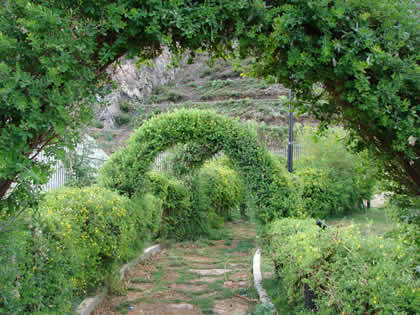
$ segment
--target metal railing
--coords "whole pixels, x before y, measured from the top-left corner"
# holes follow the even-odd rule
[[[48,182],[40,187],[41,191],[48,191],[54,189],[61,188],[65,183],[67,179],[67,176],[65,168],[63,162],[59,160],[55,160],[51,157],[46,156],[44,152],[42,150],[35,159],[40,162],[44,162],[54,164],[51,166],[52,170],[52,174]]]
[[[159,172],[168,171],[172,167],[171,162],[170,152],[166,151],[158,154],[150,168]],[[297,160],[303,157],[304,153],[304,146],[296,142],[293,146],[293,160]],[[271,153],[281,156],[287,159],[288,149],[287,143],[279,148],[274,150],[270,150]],[[218,153],[212,158],[217,158],[224,154],[222,151]]]
[[[64,165],[63,161],[54,159],[45,155],[44,152],[40,152],[36,159],[41,162],[48,162],[52,164],[51,168],[52,170],[52,174],[49,179],[49,181],[45,184],[40,186],[41,191],[49,191],[53,189],[57,189],[63,187],[68,180],[74,179]],[[99,169],[104,164],[106,160],[89,156],[85,158],[90,166],[95,169]]]
[[[299,159],[303,156],[304,152],[304,148],[302,144],[295,143],[294,145],[293,143],[293,160],[297,160]],[[288,145],[286,144],[275,150],[269,150],[274,154],[279,155],[287,159],[288,149]]]

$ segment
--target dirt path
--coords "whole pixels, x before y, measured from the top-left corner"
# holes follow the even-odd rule
[[[122,296],[109,296],[105,301],[94,313],[95,315],[104,314],[154,314],[158,315],[175,314],[183,315],[204,314],[224,314],[235,315],[251,313],[254,307],[255,292],[252,286],[252,277],[251,262],[255,247],[255,232],[251,225],[244,223],[232,223],[227,226],[228,233],[223,240],[212,241],[208,240],[201,240],[193,242],[176,243],[156,256],[144,263],[139,265],[126,276],[127,293]]]

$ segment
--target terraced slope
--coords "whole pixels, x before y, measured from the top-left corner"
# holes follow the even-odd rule
[[[266,142],[269,148],[276,149],[281,146],[287,136],[288,120],[288,90],[279,84],[269,84],[260,79],[241,77],[240,72],[235,69],[229,61],[219,60],[211,67],[206,64],[206,57],[201,56],[192,64],[182,66],[175,76],[174,80],[165,85],[158,86],[153,89],[152,94],[147,97],[140,99],[127,98],[120,106],[121,111],[115,118],[118,128],[106,130],[99,128],[91,128],[90,133],[101,143],[103,148],[110,154],[122,147],[133,130],[138,127],[151,116],[179,108],[191,108],[212,109],[220,113],[235,117],[243,121],[252,121],[253,127],[257,129],[262,141]],[[303,115],[297,118],[297,122],[315,124]],[[100,122],[96,122],[96,127],[101,127]]]

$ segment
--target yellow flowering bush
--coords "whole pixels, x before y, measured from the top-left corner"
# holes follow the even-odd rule
[[[266,229],[265,240],[268,252],[275,265],[277,276],[282,278],[283,282],[288,287],[288,301],[297,308],[303,308],[305,282],[315,294],[315,306],[320,314],[385,314],[416,314],[420,308],[420,281],[415,270],[417,264],[413,250],[409,245],[398,239],[379,236],[369,237],[362,237],[357,227],[320,229],[313,220],[305,220],[286,218],[274,222]]]
[[[20,228],[15,230],[9,235],[5,233],[0,235],[0,264],[0,313],[11,314],[71,314],[78,296],[83,297],[92,289],[104,283],[106,279],[113,277],[119,265],[137,255],[146,240],[157,234],[162,213],[162,202],[150,194],[143,195],[141,199],[129,199],[109,190],[97,187],[86,187],[84,188],[65,188],[47,193],[38,210],[33,212],[30,219],[20,223]]]
[[[228,220],[232,219],[232,211],[236,208],[238,208],[244,197],[245,191],[245,186],[238,173],[233,169],[227,166],[223,159],[206,162],[197,175],[196,186],[197,184],[197,206],[210,215],[216,215],[223,219]]]
[[[201,217],[199,212],[191,206],[191,192],[186,189],[183,182],[172,176],[154,171],[151,171],[145,174],[146,180],[145,191],[154,195],[162,202],[162,215],[160,225],[159,234],[160,238],[191,239],[199,236],[206,232],[201,223]]]
[[[48,193],[40,206],[40,212],[43,231],[56,240],[58,250],[66,256],[71,257],[77,256],[81,269],[73,275],[75,287],[80,290],[84,290],[88,287],[88,283],[94,279],[102,280],[104,275],[112,266],[114,262],[124,261],[132,257],[134,252],[142,246],[143,241],[151,237],[153,226],[147,219],[154,220],[160,216],[160,209],[145,209],[140,201],[135,202],[114,192],[93,186],[82,188],[66,188]]]

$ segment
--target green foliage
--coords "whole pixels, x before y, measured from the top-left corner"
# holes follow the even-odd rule
[[[152,193],[155,196],[162,200],[162,205],[163,211],[160,226],[160,237],[165,238],[172,238],[180,240],[189,239],[194,239],[202,235],[208,234],[208,225],[205,213],[199,209],[192,207],[192,193],[188,189],[183,182],[174,177],[153,171],[151,171],[145,174],[146,178],[145,191]]]
[[[162,102],[167,101],[176,102],[180,101],[184,97],[182,93],[174,89],[167,85],[161,85],[156,87],[155,87],[152,92],[152,96],[150,98],[151,100],[159,103]]]
[[[125,113],[127,113],[131,112],[135,110],[135,104],[133,102],[127,101],[125,101],[119,104],[119,106],[120,110]]]
[[[404,242],[410,244],[414,247],[418,249],[420,248],[420,198],[416,197],[412,197],[404,195],[393,195],[390,202],[391,209],[390,209],[389,213],[399,225],[398,237],[404,240]],[[417,262],[416,270],[420,273],[420,250],[418,250],[413,252],[413,257]]]
[[[128,58],[138,55],[140,65],[149,58],[157,56],[166,44],[174,54],[173,65],[177,64],[183,51],[210,50],[214,56],[225,56],[236,47],[242,57],[257,56],[250,72],[272,77],[288,87],[292,87],[300,100],[299,108],[310,113],[325,125],[334,121],[342,123],[356,135],[360,145],[375,153],[384,163],[385,175],[396,180],[400,187],[395,188],[415,194],[419,194],[419,149],[420,129],[418,125],[418,77],[419,25],[415,3],[409,0],[397,1],[392,0],[318,1],[295,0],[281,1],[145,1],[140,6],[134,1],[47,1],[18,0],[9,2],[0,8],[0,89],[2,93],[0,119],[0,187],[1,207],[12,213],[30,201],[30,183],[38,185],[47,182],[48,168],[31,157],[44,147],[49,155],[60,156],[63,146],[70,146],[77,140],[76,132],[90,117],[89,104],[102,81],[106,67],[125,54]],[[313,85],[323,83],[323,89],[314,94]],[[13,194],[6,195],[12,183],[17,183]]]
[[[311,129],[305,128],[299,138],[299,142],[303,144],[305,151],[302,158],[296,164],[296,174],[300,179],[303,185],[302,197],[306,213],[313,217],[322,218],[330,216],[347,214],[353,211],[360,210],[363,199],[370,200],[373,194],[376,182],[376,178],[377,168],[376,164],[369,159],[366,152],[356,153],[351,153],[345,144],[346,134],[343,130],[336,128],[329,129],[322,135],[315,135]]]
[[[187,143],[179,147],[175,152],[173,159],[172,171],[174,175],[179,177],[192,172],[202,166],[204,162],[212,156],[212,150],[204,144],[201,145],[196,143]]]
[[[81,22],[62,14],[61,10],[45,6],[45,4],[19,0],[0,7],[0,89],[2,95],[0,117],[0,207],[7,206],[10,213],[21,207],[30,197],[30,192],[24,196],[3,198],[12,181],[19,184],[31,182],[37,185],[47,182],[48,168],[42,167],[44,163],[31,158],[45,146],[46,155],[59,155],[63,146],[70,146],[76,137],[75,131],[87,122],[90,116],[89,104],[91,100],[93,86],[90,84],[94,75],[89,58],[95,48],[91,36],[86,36],[86,32],[96,32],[89,26],[82,26]]]
[[[160,200],[148,194],[141,200],[133,201],[116,193],[96,187],[67,188],[47,193],[38,211],[33,213],[30,225],[18,226],[10,233],[0,233],[1,242],[0,271],[1,276],[0,311],[7,313],[70,313],[70,307],[76,295],[84,296],[90,290],[102,284],[105,278],[112,278],[118,263],[131,259],[144,245],[144,241],[157,234],[162,209]]]
[[[59,246],[65,256],[79,255],[80,265],[86,266],[85,274],[79,275],[82,281],[103,278],[103,271],[115,261],[126,260],[132,256],[134,251],[143,246],[143,241],[156,232],[161,210],[157,201],[156,206],[146,209],[140,200],[136,202],[108,190],[97,187],[68,188],[51,192],[47,194],[39,209],[41,226],[43,232],[53,237],[59,242]]]
[[[0,233],[0,248],[1,252],[0,259],[0,313],[5,314],[41,314],[47,312],[69,313],[73,299],[73,294],[76,290],[71,278],[71,270],[75,271],[79,268],[71,266],[72,262],[77,266],[77,261],[71,257],[65,257],[59,252],[56,240],[48,235],[43,235],[37,224],[31,225],[20,220],[9,233]]]
[[[100,91],[106,75],[106,68],[124,55],[128,57],[139,56],[139,64],[152,57],[158,56],[164,44],[174,52],[174,65],[185,49],[207,48],[222,53],[225,47],[232,47],[226,38],[230,37],[231,30],[220,30],[219,25],[232,22],[230,16],[240,13],[244,23],[238,24],[238,32],[250,27],[256,19],[250,18],[248,12],[257,12],[251,3],[185,3],[181,1],[148,1],[141,4],[128,0],[118,1],[50,1],[16,0],[0,7],[0,88],[1,92],[0,133],[0,185],[1,207],[12,213],[30,201],[32,191],[27,188],[31,182],[37,185],[47,182],[48,170],[31,156],[44,147],[48,154],[56,157],[63,153],[62,148],[77,142],[77,132],[91,117],[90,103],[95,100],[94,94]],[[13,194],[6,194],[12,183],[18,183]],[[202,19],[203,13],[208,18]]]
[[[420,309],[419,280],[414,268],[416,261],[413,252],[417,249],[398,239],[386,238],[379,236],[367,238],[361,237],[357,228],[353,227],[338,229],[330,227],[327,231],[320,229],[313,220],[283,219],[271,224],[265,236],[268,251],[275,264],[277,276],[281,278],[287,290],[288,302],[298,309],[302,309],[304,300],[303,289],[305,282],[315,293],[316,297],[314,301],[319,312],[324,314],[383,313],[399,313],[414,314]]]
[[[302,195],[301,196],[303,200],[305,213],[314,218],[324,218],[335,215],[342,215],[346,212],[344,210],[352,209],[357,205],[353,202],[348,204],[348,200],[344,198],[345,191],[344,189],[349,187],[337,186],[335,181],[330,178],[324,170],[311,168],[296,172],[303,183]]]
[[[104,127],[104,125],[102,121],[95,119],[91,121],[91,125],[96,128],[101,129],[105,128]]]
[[[207,162],[200,170],[194,171],[194,167],[201,164],[209,157],[205,154],[192,155],[192,150],[198,149],[202,146],[190,144],[179,147],[174,156],[170,158],[172,167],[161,173],[154,171],[150,171],[145,174],[146,178],[144,190],[151,193],[163,201],[163,216],[161,222],[160,238],[174,238],[180,240],[191,239],[211,235],[214,229],[222,227],[225,220],[232,220],[233,213],[244,201],[245,188],[237,173],[228,166],[229,162],[224,160]],[[192,168],[188,170],[186,166],[191,162]],[[176,165],[183,164],[182,168]]]
[[[92,153],[92,149],[87,145],[83,145],[80,150],[76,150],[68,152],[66,152],[64,163],[65,168],[68,179],[66,179],[66,186],[81,187],[93,185],[96,183],[96,179],[98,170],[92,160],[88,157]]]
[[[386,177],[391,178],[400,184],[399,188],[414,194],[419,194],[420,184],[420,163],[418,159],[420,152],[420,132],[418,114],[420,68],[418,62],[420,25],[418,21],[418,9],[415,1],[405,0],[401,1],[353,0],[321,1],[291,0],[287,1],[266,1],[272,6],[265,13],[266,29],[248,33],[249,38],[253,33],[256,43],[251,43],[247,36],[239,39],[239,46],[245,58],[250,48],[254,50],[256,58],[253,70],[255,74],[268,76],[274,75],[278,81],[294,90],[298,100],[296,104],[298,110],[308,112],[325,126],[335,123],[341,124],[350,130],[360,149],[367,148],[382,162]],[[321,81],[323,89],[315,88]],[[260,46],[256,50],[254,45]]]
[[[223,164],[223,161],[214,160],[204,164],[197,175],[198,178],[197,183],[198,194],[197,199],[197,208],[204,209],[209,213],[213,213],[226,220],[231,220],[233,211],[238,209],[243,201],[246,189],[241,179],[236,171],[228,166]]]
[[[118,126],[123,126],[127,124],[131,121],[131,117],[133,117],[128,113],[122,112],[120,113],[119,113],[114,117],[116,122]]]
[[[263,146],[259,144],[257,135],[245,126],[230,118],[222,116],[210,111],[186,110],[181,110],[172,113],[159,115],[151,119],[135,132],[124,149],[112,155],[101,170],[99,178],[100,183],[104,186],[132,196],[142,191],[144,184],[144,175],[150,165],[154,160],[157,154],[178,143],[195,142],[210,149],[211,156],[222,150],[228,158],[234,162],[252,197],[252,201],[257,210],[256,217],[259,223],[264,224],[274,218],[284,216],[296,214],[296,205],[289,196],[296,194],[285,171]]]
[[[222,227],[225,221],[239,215],[239,206],[244,206],[245,187],[239,176],[232,168],[232,163],[225,157],[206,162],[212,155],[211,150],[204,145],[189,142],[183,145],[179,144],[167,151],[163,157],[159,159],[160,165],[154,165],[152,169],[159,169],[160,173],[153,171],[146,172],[146,191],[150,191],[164,201],[164,216],[162,220],[162,227],[161,236],[179,239],[194,239],[198,237],[211,235],[218,228]]]

